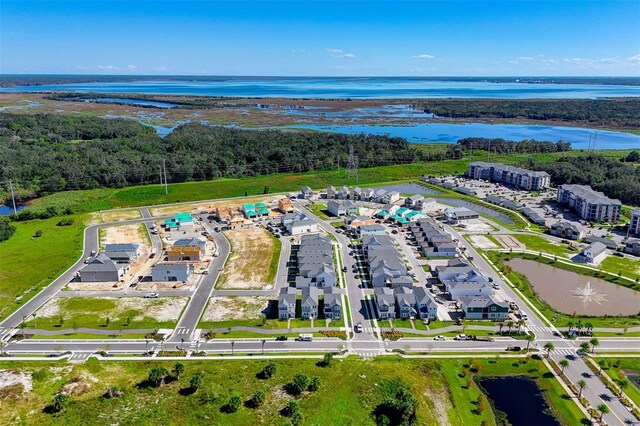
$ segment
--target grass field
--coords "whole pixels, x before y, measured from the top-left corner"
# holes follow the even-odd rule
[[[521,234],[512,236],[514,237],[526,246],[528,250],[536,251],[564,257],[576,253],[569,250],[565,244],[558,243],[554,243],[542,237],[530,235],[524,235]]]
[[[601,269],[614,274],[620,274],[625,277],[631,278],[635,280],[640,280],[640,259],[632,259],[614,256],[607,256],[601,263]],[[640,290],[640,285],[637,289]]]
[[[520,274],[514,271],[505,270],[502,261],[515,257],[520,257],[537,261],[552,264],[556,267],[563,267],[564,265],[549,259],[539,258],[537,256],[526,254],[514,254],[487,252],[488,258],[503,272],[507,271],[506,276],[544,316],[552,322],[556,327],[566,327],[568,322],[577,322],[579,319],[583,323],[590,322],[594,327],[613,328],[620,328],[640,326],[640,317],[601,317],[575,316],[564,314],[556,311],[547,304],[536,297],[529,282]],[[579,273],[585,270],[575,269],[574,271]]]
[[[613,358],[607,358],[608,366],[602,369],[612,378],[617,381],[621,379],[621,372],[628,382],[628,386],[624,390],[625,394],[637,405],[640,405],[640,358]]]
[[[35,327],[36,323],[38,329],[54,330],[63,329],[88,328],[111,330],[173,328],[176,324],[179,316],[186,305],[188,298],[184,297],[177,297],[153,299],[147,299],[138,297],[132,298],[53,298],[36,312],[37,318],[26,323],[26,327]],[[61,327],[60,318],[64,319]]]
[[[259,379],[259,373],[268,361],[228,361],[216,360],[183,362],[185,369],[178,380],[172,379],[159,388],[151,387],[146,380],[152,367],[162,366],[171,371],[175,363],[157,360],[119,362],[115,360],[102,362],[91,360],[83,364],[70,365],[58,362],[41,362],[1,363],[0,369],[9,368],[14,373],[27,373],[26,380],[34,389],[23,394],[19,387],[4,392],[10,395],[0,399],[0,424],[18,423],[30,425],[79,424],[131,424],[160,425],[206,424],[227,425],[286,424],[287,419],[278,412],[293,398],[282,388],[298,373],[320,377],[320,389],[315,392],[305,392],[296,398],[306,425],[374,425],[373,410],[389,393],[390,382],[397,379],[406,385],[417,400],[417,425],[449,424],[454,425],[480,424],[484,420],[494,425],[493,414],[489,408],[475,415],[475,403],[480,391],[474,383],[467,389],[467,379],[459,377],[467,361],[457,360],[408,360],[390,358],[367,361],[350,358],[345,360],[336,360],[328,367],[320,367],[315,360],[275,360],[276,372],[271,379]],[[564,392],[552,378],[548,378],[544,366],[538,361],[530,360],[523,364],[510,360],[483,360],[479,375],[523,374],[534,378],[544,390],[544,395],[552,404],[552,409],[566,426],[579,424],[581,416],[573,401],[561,398]],[[262,390],[266,395],[265,404],[256,409],[242,404],[236,413],[226,413],[223,408],[233,394],[247,401],[255,390]],[[70,392],[70,403],[64,412],[55,415],[44,412],[43,408],[50,404],[54,394],[63,387]],[[202,388],[195,393],[189,391],[189,381],[194,373],[202,373]],[[108,385],[123,389],[124,395],[118,398],[102,398]],[[206,399],[213,392],[216,398]]]
[[[5,318],[12,312],[35,295],[40,289],[47,285],[80,257],[83,245],[83,232],[86,215],[73,215],[74,224],[70,226],[56,226],[60,218],[52,218],[44,220],[35,220],[24,222],[14,222],[17,232],[8,240],[0,243],[0,318]],[[34,236],[37,230],[42,230],[42,234],[39,238]]]

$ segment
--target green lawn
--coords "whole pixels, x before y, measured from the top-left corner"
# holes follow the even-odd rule
[[[625,277],[631,278],[635,280],[640,280],[640,259],[632,259],[609,255],[601,263],[601,269],[614,274],[620,274]]]
[[[311,212],[313,213],[320,218],[325,220],[329,220],[336,219],[336,217],[332,215],[326,210],[327,206],[324,204],[316,203],[314,202],[310,207]],[[339,224],[342,225],[342,223]]]
[[[44,220],[35,220],[23,222],[13,222],[17,230],[10,239],[0,243],[0,318],[3,319],[25,302],[32,298],[36,293],[63,272],[81,256],[83,242],[83,232],[86,215],[74,215],[69,217],[74,219],[74,224],[70,226],[56,226],[61,218],[57,217]],[[42,230],[42,237],[33,237],[37,230]]]
[[[618,358],[613,357],[607,358],[608,366],[602,369],[615,381],[621,380],[621,373],[625,376],[629,384],[624,390],[625,394],[637,405],[640,405],[640,358]],[[629,378],[630,375],[634,377]]]
[[[592,317],[579,315],[575,317],[555,311],[551,306],[537,298],[534,293],[530,284],[523,275],[509,269],[505,269],[505,265],[502,262],[514,257],[520,257],[550,264],[557,267],[564,267],[565,265],[549,259],[539,258],[537,256],[525,254],[486,252],[489,260],[498,266],[498,267],[507,277],[543,315],[553,323],[557,327],[566,327],[569,321],[575,323],[579,320],[583,323],[589,322],[595,327],[623,328],[627,327],[640,326],[640,317],[636,316],[628,317]],[[585,270],[576,268],[575,272],[581,272]],[[617,284],[615,280],[611,281]]]
[[[555,243],[543,237],[528,235],[520,235],[512,235],[529,249],[528,250],[536,251],[558,256],[565,257],[568,255],[576,253],[568,249],[566,245],[561,243]]]
[[[481,414],[474,414],[476,400],[480,391],[472,380],[467,390],[467,379],[459,376],[467,360],[406,360],[392,357],[368,361],[352,358],[336,360],[328,367],[319,366],[316,360],[303,359],[289,360],[275,360],[276,372],[272,379],[262,380],[258,374],[266,364],[266,360],[233,360],[183,361],[185,368],[179,379],[172,379],[159,388],[149,386],[146,381],[151,368],[162,366],[171,372],[174,363],[160,359],[135,361],[102,361],[90,360],[83,364],[67,364],[63,362],[16,362],[0,363],[0,369],[18,370],[32,376],[33,390],[22,395],[19,389],[6,390],[9,396],[0,400],[0,424],[48,425],[67,424],[138,424],[161,425],[206,424],[226,425],[285,424],[287,419],[278,413],[292,398],[283,389],[283,385],[291,381],[296,373],[320,377],[320,389],[315,392],[307,392],[296,398],[304,418],[304,424],[374,425],[373,410],[388,394],[393,380],[399,380],[406,385],[418,401],[416,425],[450,424],[455,426],[480,424],[484,420],[494,425],[492,410],[487,405]],[[572,400],[565,400],[557,382],[545,376],[546,370],[539,361],[530,360],[523,364],[506,360],[483,360],[479,375],[523,374],[534,378],[544,390],[544,394],[564,425],[579,424],[581,417]],[[266,396],[265,404],[257,409],[241,405],[236,413],[226,413],[222,408],[233,394],[246,401],[256,390],[262,390]],[[74,382],[77,390],[70,395],[70,403],[62,413],[52,415],[43,410],[62,387]],[[194,373],[202,373],[202,386],[194,395],[188,391],[189,381]],[[124,391],[123,396],[110,399],[102,397],[107,386],[116,386]],[[215,398],[208,401],[202,397],[215,392]]]
[[[177,298],[166,297],[155,299],[131,298],[91,298],[72,297],[66,298],[53,299],[36,312],[37,316],[26,323],[26,327],[50,330],[69,330],[79,328],[86,328],[110,330],[174,328],[180,315],[186,304],[187,298]],[[172,316],[172,319],[157,320],[156,315]],[[176,315],[166,315],[169,308],[174,311]],[[63,317],[63,325],[59,324]],[[52,308],[57,305],[57,309]]]

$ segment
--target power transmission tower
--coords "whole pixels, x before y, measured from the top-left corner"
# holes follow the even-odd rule
[[[165,194],[168,194],[168,187],[166,175],[166,163],[164,159],[163,160],[164,176],[165,190]]]
[[[17,212],[15,200],[14,192],[11,179],[10,181],[9,179],[9,185],[12,199],[13,207],[13,211],[15,216],[17,216]]]
[[[355,154],[354,155],[354,150],[353,145],[349,145],[349,154],[346,169],[347,167],[347,176],[351,176],[355,174],[356,174],[357,168],[357,158]]]

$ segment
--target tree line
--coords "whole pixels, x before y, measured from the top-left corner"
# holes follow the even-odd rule
[[[613,99],[560,99],[556,100],[542,99],[537,100],[489,99],[433,99],[417,102],[413,106],[440,117],[455,118],[490,118],[575,121],[606,126],[635,127],[640,127],[640,98],[617,98]]]
[[[332,168],[339,164],[346,164],[350,146],[358,157],[359,167],[409,163],[416,161],[417,153],[404,138],[360,134],[352,135],[306,131],[248,130],[190,123],[180,126],[165,138],[158,137],[152,128],[127,119],[108,119],[86,116],[66,116],[50,114],[26,115],[0,113],[0,182],[13,181],[18,202],[24,200],[60,191],[159,183],[161,166],[165,162],[167,182],[179,182],[227,177],[244,177],[286,172],[305,172]]]
[[[550,173],[552,184],[556,185],[567,184],[574,184],[589,185],[594,189],[602,192],[611,198],[618,199],[625,204],[640,205],[640,167],[635,166],[597,154],[591,154],[583,156],[569,156],[560,158],[553,162],[545,163],[530,159],[524,166],[534,170],[543,170]]]
[[[502,154],[505,153],[541,153],[564,152],[572,149],[570,143],[562,140],[556,142],[546,141],[540,141],[532,139],[526,139],[519,141],[507,140],[500,138],[491,138],[469,137],[457,140],[457,145],[466,150],[468,149],[489,151]]]

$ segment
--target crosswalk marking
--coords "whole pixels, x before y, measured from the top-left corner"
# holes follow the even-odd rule
[[[554,354],[565,355],[576,355],[576,351],[573,349],[565,349],[559,348],[561,349],[556,349],[552,351]]]
[[[528,326],[527,328],[531,331],[545,332],[549,332],[553,331],[548,327],[540,326]]]
[[[71,356],[69,358],[69,362],[79,362],[81,363],[86,361],[92,354],[92,352],[72,352]]]
[[[191,329],[185,328],[177,328],[176,330],[176,334],[181,335],[186,335],[190,333]]]

